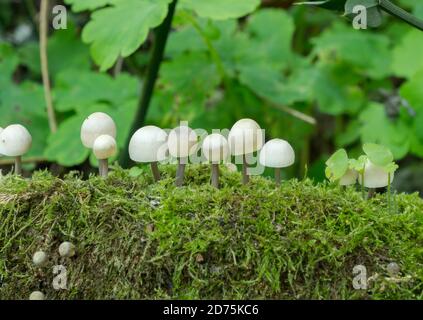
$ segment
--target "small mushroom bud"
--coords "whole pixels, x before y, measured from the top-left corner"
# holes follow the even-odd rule
[[[34,253],[33,258],[33,262],[36,266],[40,267],[44,266],[47,261],[47,254],[43,251],[38,251]]]
[[[365,187],[369,189],[369,198],[373,197],[376,188],[381,188],[386,187],[392,183],[394,179],[394,173],[389,174],[385,169],[374,164],[369,160],[367,160],[364,171],[363,177],[359,177],[359,183]]]
[[[344,175],[339,181],[339,185],[342,186],[346,186],[355,185],[357,181],[358,177],[358,172],[352,169],[348,169],[346,173]]]
[[[103,177],[107,177],[108,173],[108,158],[109,158],[115,155],[117,151],[117,147],[115,139],[111,136],[107,135],[101,135],[94,141],[93,150],[94,154],[99,162],[99,174]]]
[[[187,126],[179,126],[169,133],[167,145],[168,143],[169,152],[172,156],[178,159],[178,167],[176,177],[175,185],[179,187],[183,185],[185,167],[188,162],[188,157],[196,152],[197,142],[197,134],[192,129]]]
[[[247,166],[246,155],[253,153],[261,149],[263,145],[264,141],[264,136],[262,131],[260,127],[254,120],[248,119],[241,119],[234,124],[230,131],[228,139],[232,155],[237,156],[241,156],[242,154],[243,160],[243,169],[242,167],[243,184],[247,184],[249,180],[249,177],[247,173]]]
[[[38,291],[35,291],[31,293],[29,297],[29,300],[45,300],[45,296],[42,292]]]
[[[262,149],[260,153],[259,161],[263,166],[270,167],[275,169],[275,181],[278,186],[281,182],[281,168],[287,167],[292,165],[295,161],[295,153],[291,145],[287,141],[280,139],[272,139],[265,144]]]
[[[71,257],[75,255],[75,247],[72,243],[68,242],[64,242],[60,244],[59,249],[59,253],[61,257],[65,257],[67,258]]]
[[[14,167],[15,174],[20,175],[22,172],[22,156],[31,148],[32,142],[32,138],[30,134],[27,129],[23,126],[18,124],[14,124],[7,127],[0,132],[0,154],[11,157],[15,157],[15,169]]]
[[[165,160],[168,156],[167,133],[163,130],[155,126],[146,126],[136,131],[132,137],[129,144],[129,154],[131,159],[136,162],[145,163],[150,163],[153,176],[156,182],[160,179],[160,173],[158,167],[158,162]]]
[[[219,134],[215,133],[208,136],[204,139],[202,146],[202,151],[204,156],[211,164],[211,182],[214,187],[219,188],[219,166],[220,162],[224,161],[228,158],[229,152],[229,146],[227,141],[225,137]]]
[[[397,276],[399,274],[400,270],[400,268],[398,264],[394,262],[392,262],[387,265],[387,271],[390,276]]]

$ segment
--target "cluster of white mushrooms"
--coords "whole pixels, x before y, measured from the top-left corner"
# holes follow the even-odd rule
[[[264,144],[264,137],[261,129],[255,121],[250,119],[242,119],[235,123],[231,129],[228,138],[218,133],[207,135],[202,142],[198,142],[199,138],[196,132],[187,126],[182,125],[168,132],[156,126],[145,126],[136,131],[129,141],[129,155],[132,160],[139,163],[149,163],[156,182],[161,178],[157,163],[167,159],[170,155],[178,161],[175,185],[182,186],[184,181],[184,172],[190,156],[198,151],[198,145],[202,146],[202,154],[211,166],[211,182],[214,187],[219,187],[219,164],[227,162],[229,155],[242,156],[243,162],[243,184],[247,183],[249,179],[247,171],[248,166],[246,156],[262,149],[259,158],[260,163],[264,166],[275,168],[276,183],[280,183],[280,169],[292,165],[295,160],[294,151],[287,141],[279,139],[274,139]],[[101,112],[97,112],[89,116],[84,122],[81,129],[81,140],[85,146],[92,149],[99,162],[100,175],[107,176],[107,159],[116,153],[116,127],[111,117]]]
[[[69,258],[73,257],[76,253],[75,246],[70,242],[66,241],[61,243],[58,250],[59,254],[62,258]],[[48,254],[44,251],[40,250],[35,252],[32,259],[33,264],[38,268],[42,268],[46,265],[48,260]],[[29,300],[45,300],[45,294],[40,291],[34,291],[29,295]]]
[[[145,126],[136,131],[131,138],[129,145],[129,155],[132,160],[139,163],[150,163],[155,182],[161,178],[157,163],[167,160],[169,155],[177,160],[178,164],[175,182],[175,186],[182,186],[184,181],[184,172],[190,156],[198,151],[198,146],[202,147],[202,154],[211,167],[211,184],[218,188],[219,184],[219,165],[223,163],[227,164],[231,155],[242,160],[242,184],[248,183],[249,179],[247,157],[259,151],[259,161],[262,166],[275,168],[275,180],[278,185],[281,181],[281,168],[287,167],[293,164],[295,160],[294,150],[289,143],[281,139],[273,139],[264,144],[264,134],[260,127],[253,119],[242,119],[235,123],[226,137],[219,133],[213,133],[206,136],[200,143],[198,134],[186,125],[182,125],[172,130],[168,133],[164,130],[155,126]],[[99,163],[99,174],[105,178],[108,174],[108,159],[114,156],[117,151],[116,136],[117,132],[115,123],[110,116],[102,112],[96,112],[87,117],[82,124],[80,135],[83,146],[92,150]],[[0,130],[0,154],[15,157],[15,174],[21,174],[21,157],[30,149],[32,140],[31,136],[27,129],[20,125],[15,124]]]

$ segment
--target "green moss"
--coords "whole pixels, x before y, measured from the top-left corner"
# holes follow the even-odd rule
[[[73,173],[62,180],[53,177],[47,172],[36,172],[31,180],[10,176],[3,178],[0,187],[0,298],[27,299],[32,290],[41,290],[51,299],[149,298],[284,299],[300,298],[365,299],[398,298],[423,299],[423,201],[416,195],[399,194],[389,208],[384,194],[365,202],[353,188],[345,190],[326,184],[315,185],[310,181],[287,180],[279,189],[271,180],[255,176],[248,186],[240,186],[240,175],[222,170],[222,189],[216,190],[209,185],[209,169],[205,166],[187,166],[186,187],[178,188],[173,187],[174,166],[162,167],[164,179],[155,185],[148,172],[132,178],[125,170],[116,167],[107,180],[94,176],[85,181]],[[360,264],[366,265],[368,274],[374,278],[367,291],[352,289],[353,267]],[[68,273],[68,290],[57,291],[52,287],[53,265],[64,264]],[[70,241],[77,246],[77,256],[65,259],[57,255],[61,241]],[[32,265],[32,253],[44,249],[49,255],[49,264],[40,270]],[[388,279],[386,265],[393,260],[402,268],[398,279]]]

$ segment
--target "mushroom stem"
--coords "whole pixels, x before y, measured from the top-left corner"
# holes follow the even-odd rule
[[[178,168],[177,170],[175,184],[178,188],[179,187],[183,185],[184,177],[184,173],[186,164],[185,163],[185,159],[181,158],[179,158]]]
[[[375,193],[376,193],[374,188],[369,188],[368,193],[368,199],[372,199],[375,195]]]
[[[275,168],[275,183],[278,185],[282,184],[281,183],[281,168]]]
[[[17,156],[16,158],[15,156],[15,166],[14,171],[16,175],[21,175],[22,173],[22,158],[21,156]]]
[[[152,172],[154,179],[156,182],[160,180],[161,176],[160,178],[160,173],[158,167],[158,163],[156,162],[151,162],[150,164]]]
[[[107,177],[108,175],[108,160],[106,159],[99,159],[99,175],[103,177]]]
[[[245,186],[249,181],[249,177],[247,173],[248,166],[247,163],[246,159],[246,155],[244,153],[243,157],[242,172],[242,182]]]
[[[211,164],[211,183],[215,188],[219,188],[219,165],[217,164]]]

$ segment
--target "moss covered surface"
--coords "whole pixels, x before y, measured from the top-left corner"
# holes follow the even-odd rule
[[[8,176],[3,178],[0,187],[0,299],[26,299],[33,290],[42,290],[49,299],[152,299],[160,298],[271,299],[368,299],[395,298],[423,299],[423,201],[416,195],[398,195],[388,208],[386,196],[380,195],[370,201],[363,200],[360,193],[352,189],[343,190],[327,184],[317,185],[309,181],[287,181],[278,189],[271,180],[255,176],[248,186],[240,186],[240,174],[222,170],[222,189],[216,190],[209,185],[209,168],[205,166],[191,166],[187,167],[186,186],[177,189],[173,186],[174,167],[162,167],[164,179],[155,185],[148,172],[132,178],[125,170],[116,168],[106,180],[96,177],[83,181],[77,174],[69,175],[63,180],[52,177],[48,172],[36,172],[31,180]],[[366,266],[370,281],[368,290],[355,290],[352,285],[353,267],[360,264]],[[55,291],[52,285],[53,265],[64,264],[68,274],[67,290]],[[77,246],[77,256],[65,259],[57,255],[61,241],[70,241]],[[32,263],[32,255],[37,249],[48,252],[49,260],[45,267],[37,268]],[[400,274],[392,278],[387,274],[386,265],[393,261],[401,266]]]

